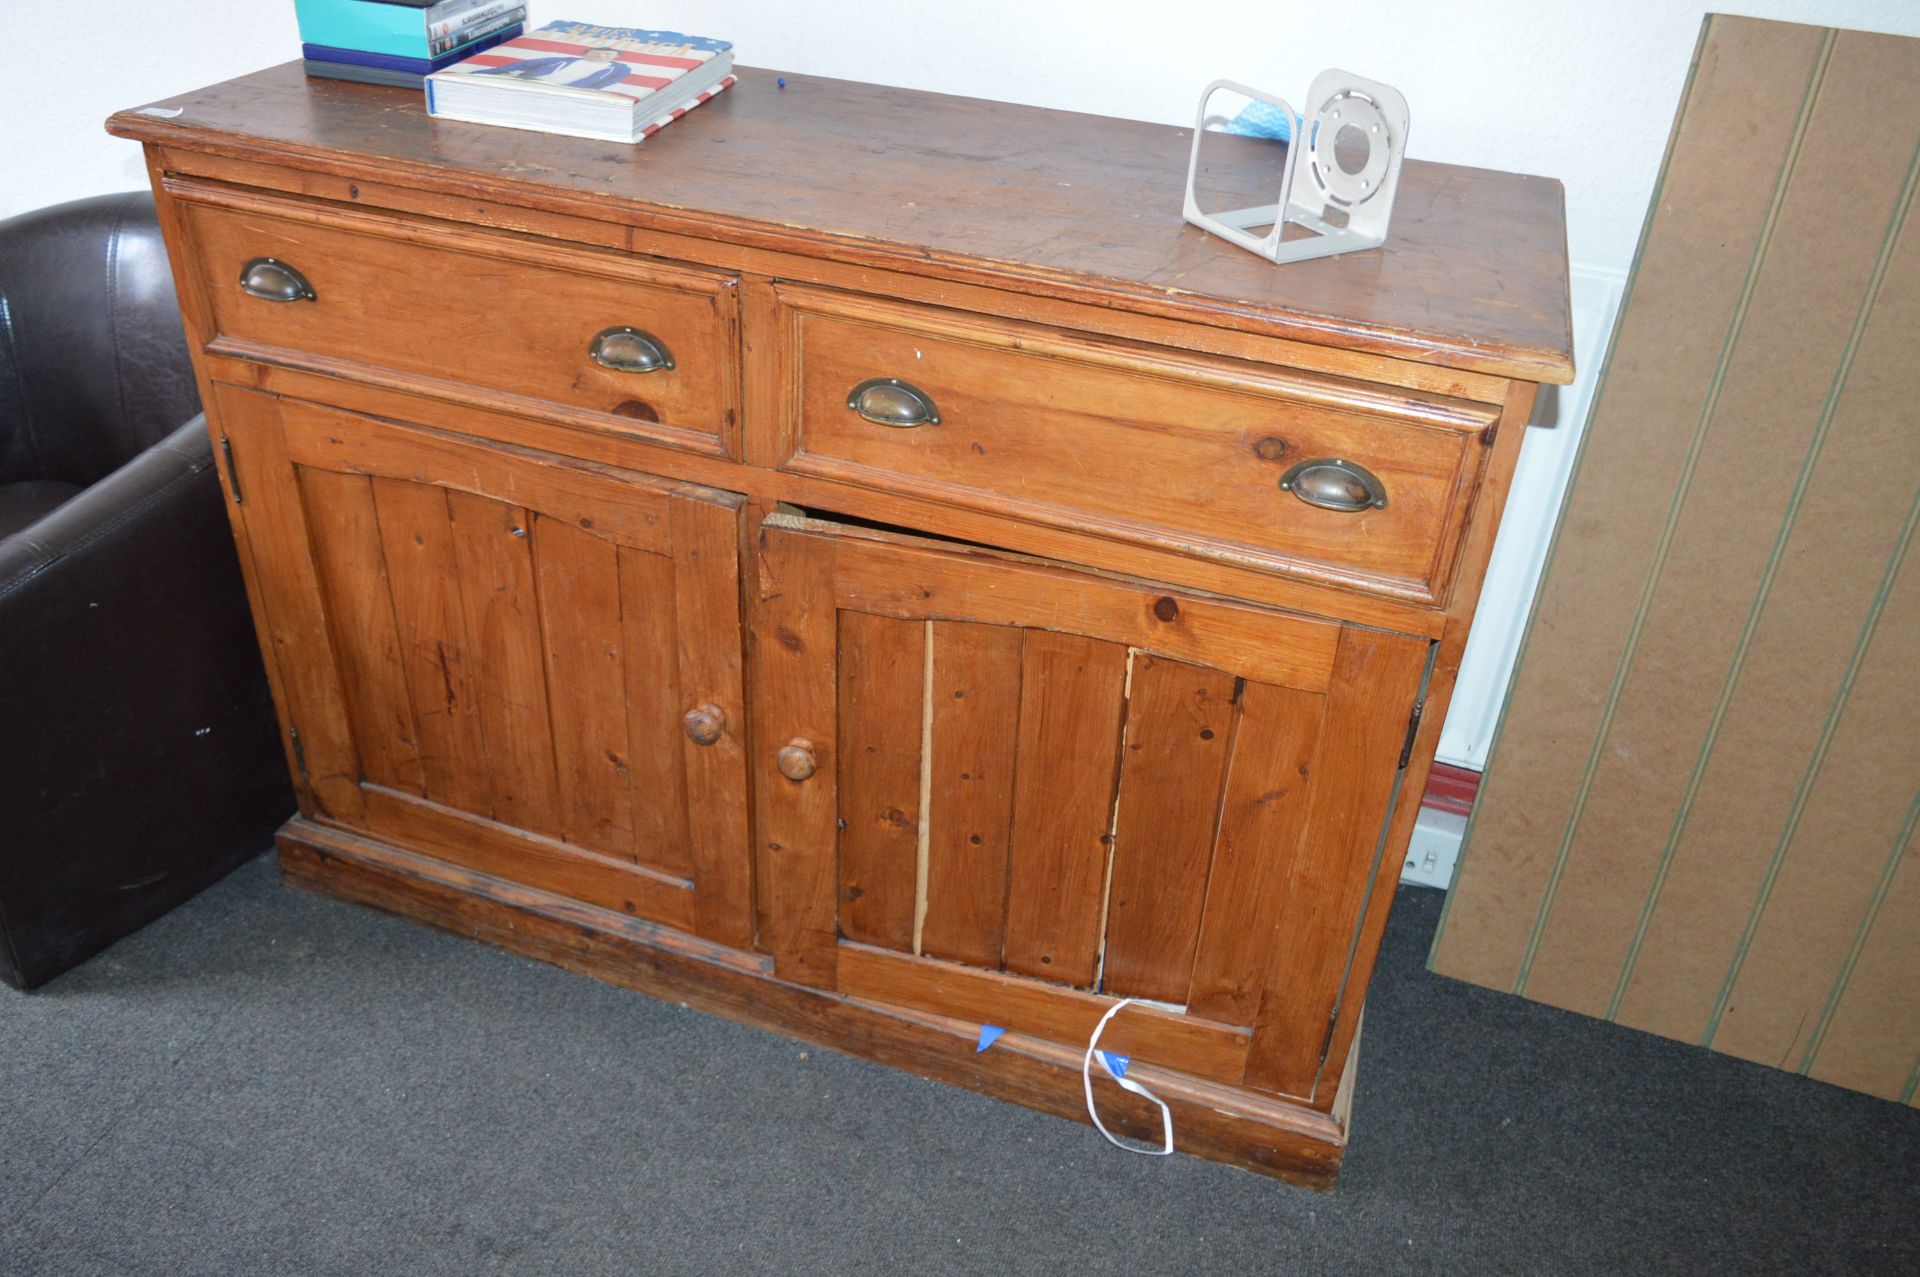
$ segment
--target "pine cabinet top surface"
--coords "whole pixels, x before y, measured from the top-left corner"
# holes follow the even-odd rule
[[[430,119],[415,92],[309,78],[292,62],[161,102],[166,114],[120,113],[108,125],[120,137],[295,168],[401,179],[416,186],[664,231],[930,275],[1537,382],[1567,382],[1573,372],[1562,186],[1551,179],[1412,160],[1406,162],[1386,248],[1279,267],[1184,224],[1179,215],[1191,130],[817,77],[743,69],[737,85],[637,147]]]

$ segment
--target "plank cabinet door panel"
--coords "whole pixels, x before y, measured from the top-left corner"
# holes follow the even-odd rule
[[[222,386],[219,416],[233,449],[245,521],[290,725],[297,729],[318,814],[468,867],[746,947],[752,938],[739,568],[741,497]]]
[[[1113,1044],[1166,1067],[1313,1099],[1395,785],[1410,712],[1428,665],[1429,642],[963,546],[864,531],[779,513],[761,524],[753,607],[761,939],[782,977],[861,997],[1079,1044],[1116,996],[1149,1000],[1113,1022]]]

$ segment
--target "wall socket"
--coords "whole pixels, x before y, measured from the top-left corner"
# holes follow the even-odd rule
[[[1430,807],[1422,807],[1410,840],[1400,878],[1401,882],[1447,889],[1451,886],[1454,869],[1466,830],[1467,816]]]

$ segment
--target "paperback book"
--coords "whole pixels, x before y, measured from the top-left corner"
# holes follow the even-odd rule
[[[441,0],[420,5],[408,0],[294,0],[302,42],[311,46],[350,50],[425,61],[452,52],[489,33],[524,21],[526,0]]]
[[[466,58],[496,46],[520,34],[525,12],[523,7],[510,10],[501,21],[477,31],[454,48],[428,57],[408,57],[353,48],[332,47],[310,43],[303,44],[303,56],[308,62],[387,71],[411,76],[411,80],[382,82],[406,83],[418,89],[427,75],[454,65]]]
[[[561,21],[518,36],[426,78],[428,111],[436,117],[604,140],[636,143],[733,84],[731,42],[675,33]]]

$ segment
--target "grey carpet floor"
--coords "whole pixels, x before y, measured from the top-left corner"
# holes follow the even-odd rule
[[[1196,1159],[1134,1157],[1109,1148],[1089,1129],[645,998],[371,912],[288,891],[267,857],[34,996],[0,989],[0,1272],[25,1273],[1109,1273],[1891,1273],[1920,1271],[1920,1112],[1434,977],[1422,968],[1440,893],[1403,887],[1372,993],[1346,1173],[1335,1195],[1319,1195]]]

